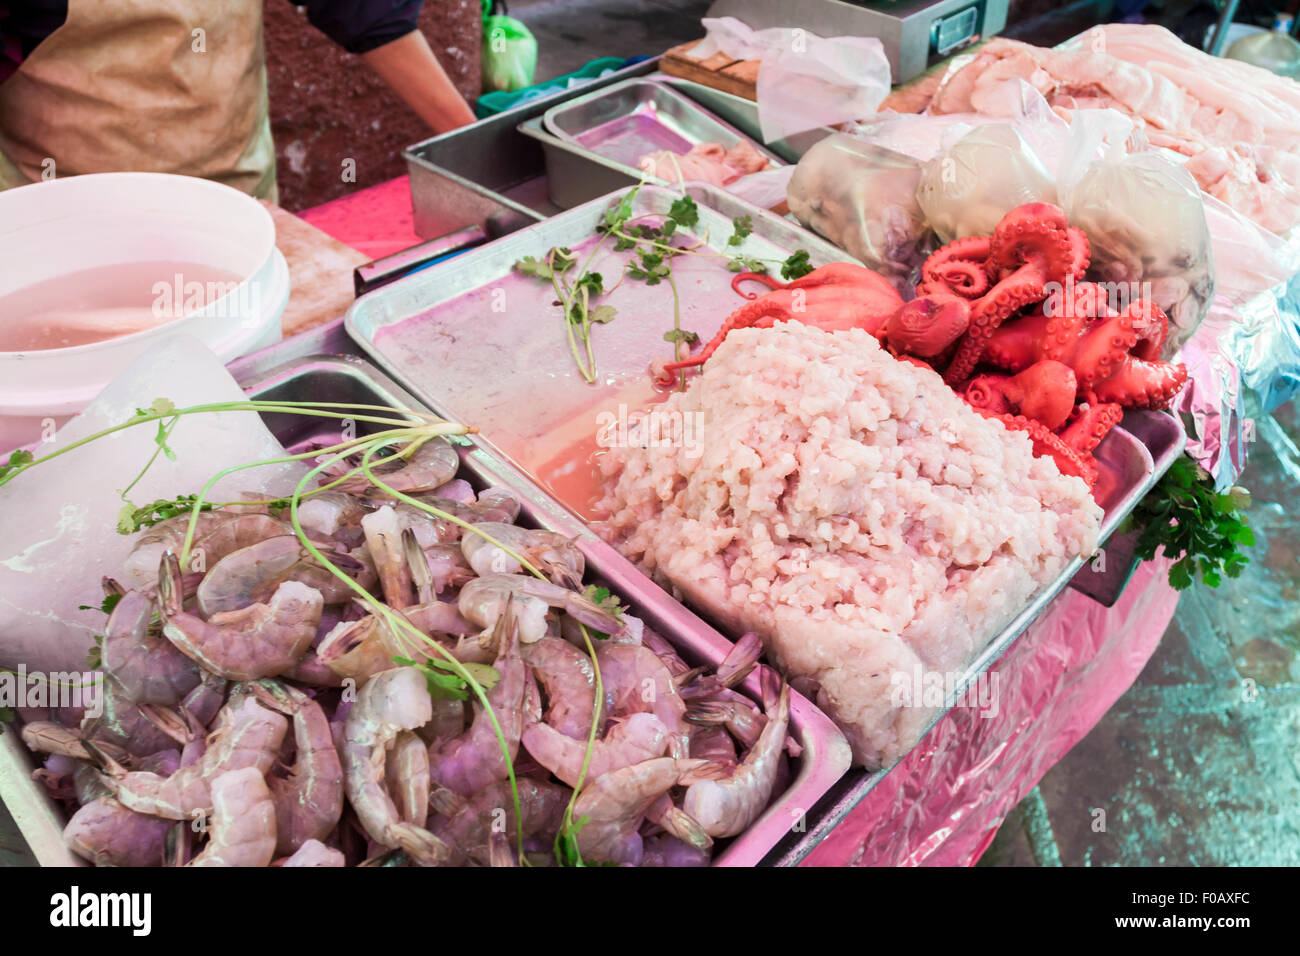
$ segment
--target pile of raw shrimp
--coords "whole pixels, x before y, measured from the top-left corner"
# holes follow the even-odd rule
[[[457,475],[457,449],[439,438],[381,459],[365,475],[336,464],[296,509],[296,527],[279,502],[249,502],[163,520],[139,535],[119,580],[104,580],[111,608],[102,642],[103,707],[95,717],[58,710],[24,723],[23,740],[47,758],[36,776],[72,811],[64,834],[67,846],[90,862],[115,866],[572,865],[706,865],[716,839],[738,835],[760,815],[789,774],[789,690],[771,670],[760,668],[763,707],[734,689],[756,665],[760,642],[747,635],[714,672],[692,667],[604,589],[584,588],[585,558],[573,542],[555,533],[518,527],[519,501],[504,489],[475,490]]]

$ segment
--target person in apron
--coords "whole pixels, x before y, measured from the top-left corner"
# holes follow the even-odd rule
[[[0,73],[0,190],[63,175],[122,170],[178,173],[216,180],[263,199],[276,200],[275,149],[270,128],[262,30],[263,0],[31,0],[0,20],[0,69],[7,59],[9,70]],[[308,19],[348,51],[360,54],[438,133],[474,121],[472,110],[452,85],[417,27],[420,0],[315,0],[306,4]]]

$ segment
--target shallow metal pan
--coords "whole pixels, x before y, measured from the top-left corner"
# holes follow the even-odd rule
[[[718,846],[714,866],[755,866],[763,862],[787,835],[805,825],[807,810],[822,798],[849,767],[848,743],[825,715],[800,694],[791,695],[791,733],[803,746],[803,754],[792,762],[793,778],[784,792],[777,794],[763,816],[742,834]],[[587,558],[588,581],[608,587],[654,630],[671,643],[690,665],[717,665],[731,647],[730,642],[697,619],[602,542],[588,536],[578,543]],[[297,358],[275,369],[251,371],[252,379],[240,381],[252,397],[267,400],[337,402],[384,405],[398,409],[423,410],[415,399],[363,359],[339,356]],[[8,730],[0,739],[0,792],[42,865],[68,865],[82,862],[63,847],[61,831],[65,821],[58,808],[30,777],[34,763],[14,732]],[[524,477],[481,447],[463,448],[460,476],[479,489],[491,485],[507,485],[523,501],[523,524],[568,531],[568,526],[555,518],[563,516]],[[302,416],[275,414],[263,416],[266,424],[284,446],[294,452],[340,440],[328,422]],[[758,676],[753,673],[742,690],[758,700]]]

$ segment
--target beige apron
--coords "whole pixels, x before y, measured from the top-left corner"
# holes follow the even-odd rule
[[[261,0],[70,0],[66,23],[48,37],[0,88],[0,188],[13,187],[53,176],[124,170],[177,173],[213,179],[261,198],[276,199],[275,154],[268,115]]]

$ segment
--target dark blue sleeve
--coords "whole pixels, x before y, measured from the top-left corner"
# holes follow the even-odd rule
[[[348,52],[361,54],[404,36],[417,28],[423,0],[307,0],[297,5],[305,7],[308,21]]]
[[[0,0],[0,83],[12,75],[39,44],[63,24],[67,17],[67,0]]]

